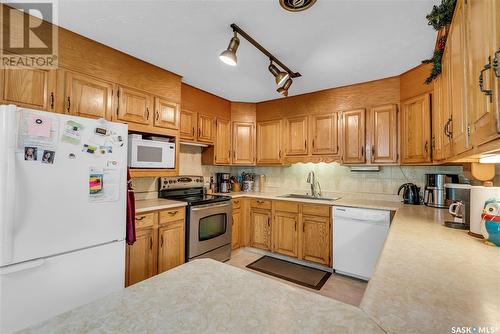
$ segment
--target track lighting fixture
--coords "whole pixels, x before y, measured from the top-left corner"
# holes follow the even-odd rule
[[[237,64],[237,59],[236,52],[238,48],[240,42],[236,32],[235,30],[234,35],[231,39],[227,49],[222,52],[219,57],[220,60],[225,63],[232,66],[236,66]]]
[[[236,52],[240,42],[237,33],[244,38],[269,58],[271,63],[268,67],[269,71],[273,74],[277,85],[282,85],[277,91],[285,96],[288,96],[288,88],[291,86],[292,82],[291,78],[301,77],[300,73],[292,71],[269,52],[245,32],[234,23],[229,26],[233,29],[234,35],[231,39],[228,48],[221,53],[219,57],[221,61],[229,65],[234,66],[237,64]]]
[[[289,74],[287,72],[281,71],[277,68],[277,66],[272,63],[272,60],[268,68],[275,78],[277,86],[282,84],[289,78]]]
[[[292,84],[293,82],[291,78],[288,78],[283,86],[278,88],[277,91],[279,93],[285,96],[286,98],[288,95],[288,90]]]

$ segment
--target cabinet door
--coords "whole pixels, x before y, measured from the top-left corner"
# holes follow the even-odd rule
[[[196,113],[194,112],[183,109],[182,111],[181,109],[180,126],[180,135],[182,139],[190,140],[194,140],[196,139],[197,117]]]
[[[444,159],[444,153],[443,149],[445,136],[444,129],[445,124],[444,119],[445,118],[443,110],[443,105],[442,74],[434,79],[433,85],[432,102],[432,141],[431,139],[432,147],[432,155],[433,161],[440,161]]]
[[[318,115],[311,116],[311,130],[310,134],[311,148],[311,153],[314,155],[338,155],[339,151],[338,136],[338,113],[330,113],[332,114]]]
[[[230,161],[231,145],[231,136],[230,121],[222,119],[217,119],[216,124],[216,137],[214,145],[215,147],[215,164],[230,164],[231,160]]]
[[[240,247],[240,240],[241,218],[241,210],[239,209],[233,209],[232,213],[231,242],[231,247],[232,249],[236,249]]]
[[[257,163],[268,164],[279,164],[282,162],[281,139],[281,120],[272,120],[274,121],[257,122]]]
[[[0,99],[1,103],[12,104],[23,107],[48,111],[55,111],[55,71],[32,69],[24,69],[8,70],[0,70]]]
[[[158,264],[158,273],[160,273],[173,268],[182,264],[185,262],[185,257],[184,248],[185,244],[184,221],[172,222],[160,227],[159,230],[159,241]]]
[[[430,98],[429,94],[425,94],[408,100],[402,103],[401,120],[401,163],[423,163],[431,161],[430,148],[430,129],[431,125],[430,120]]]
[[[497,122],[499,97],[497,88],[499,79],[495,77],[493,69],[487,65],[491,66],[494,58],[494,53],[500,46],[495,39],[495,30],[498,40],[500,37],[500,5],[497,0],[468,0],[466,5],[467,11],[467,32],[469,71],[469,91],[468,89],[470,123],[473,128],[472,140],[476,146],[496,138],[500,135]],[[482,72],[483,82],[483,90],[482,92],[478,81]],[[488,94],[491,89],[494,94]]]
[[[180,117],[179,107],[178,104],[174,103],[158,97],[155,97],[155,111],[154,126],[163,128],[174,129],[174,130],[179,129]]]
[[[112,112],[113,90],[113,84],[82,74],[66,71],[65,78],[64,112],[72,115],[91,118],[104,118],[111,119]]]
[[[251,246],[254,247],[266,250],[271,250],[271,211],[265,210],[252,209],[250,215],[251,241]]]
[[[298,257],[298,234],[297,229],[298,227],[299,215],[295,213],[282,212],[278,211],[275,214],[273,224],[274,232],[273,236],[274,242],[274,251],[285,255],[294,257]]]
[[[371,109],[370,116],[371,162],[374,163],[396,163],[398,159],[398,143],[397,120],[397,105],[392,104],[390,105],[379,106]]]
[[[452,97],[450,65],[451,60],[450,57],[450,52],[449,48],[446,48],[443,55],[442,60],[441,89],[442,102],[441,103],[441,122],[440,124],[443,135],[443,142],[442,151],[443,159],[449,159],[452,155],[452,122],[451,101]]]
[[[358,109],[360,110],[355,110],[343,112],[343,163],[365,163],[365,109]]]
[[[215,119],[213,116],[198,114],[198,133],[197,140],[201,142],[212,143],[213,143],[214,139],[215,125]]]
[[[300,116],[302,117],[297,117],[285,119],[284,133],[285,143],[285,154],[288,156],[294,156],[307,155],[308,151],[308,145],[307,141],[308,137],[308,116]]]
[[[463,3],[462,1],[458,1],[456,6],[454,19],[449,32],[448,40],[450,51],[450,75],[451,91],[452,135],[453,155],[457,155],[462,153],[469,149],[468,124],[466,96],[466,75],[467,71],[466,60],[465,33]]]
[[[119,104],[117,114],[117,119],[121,121],[129,122],[148,125],[152,123],[152,119],[153,115],[151,110],[152,96],[146,93],[130,88],[120,86],[118,95],[119,99]]]
[[[156,248],[155,246],[156,242],[153,228],[149,228],[138,230],[136,234],[136,242],[132,245],[126,245],[126,287],[151,277],[156,274],[155,261]]]
[[[233,122],[233,132],[232,136],[233,140],[232,154],[232,164],[241,165],[251,165],[255,163],[255,127],[254,123],[248,122]]]
[[[329,217],[323,217],[304,215],[302,219],[303,224],[302,237],[302,259],[313,262],[325,265],[330,265],[331,253],[331,225]]]

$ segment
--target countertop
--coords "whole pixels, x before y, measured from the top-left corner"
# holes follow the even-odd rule
[[[141,213],[149,211],[161,210],[166,209],[183,206],[185,206],[188,204],[186,202],[170,200],[159,198],[156,199],[138,200],[135,201],[135,208],[136,213]]]
[[[23,333],[194,333],[367,333],[383,333],[385,332],[360,309],[296,287],[290,286],[245,270],[207,259],[202,259],[191,262],[158,275],[96,301],[62,314],[47,321],[29,328]]]
[[[447,210],[430,208],[424,206],[402,205],[394,217],[390,230],[373,276],[369,282],[360,307],[387,331],[393,333],[452,333],[452,326],[468,327],[479,326],[500,328],[500,248],[488,245],[483,241],[468,235],[466,231],[451,229],[443,226],[442,222],[450,218]]]

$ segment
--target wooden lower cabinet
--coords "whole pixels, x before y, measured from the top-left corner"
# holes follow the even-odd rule
[[[125,282],[126,286],[134,284],[151,277],[156,274],[155,260],[156,256],[156,237],[154,227],[137,230],[136,237],[136,242],[132,245],[126,245],[126,275]]]
[[[275,242],[274,245],[274,251],[281,254],[294,257],[298,257],[298,234],[299,214],[295,213],[277,211],[274,216],[273,225],[274,229],[273,233]]]
[[[184,207],[179,207],[162,211],[154,211],[136,215],[136,242],[132,245],[126,245],[126,261],[125,284],[127,286],[134,284],[177,266],[183,264],[185,260],[185,232]],[[173,215],[174,212],[178,214]]]
[[[331,232],[331,221],[329,217],[325,217],[304,215],[302,218],[302,245],[301,259],[325,265],[330,266],[331,262],[331,241],[332,237]]]
[[[252,208],[250,212],[250,246],[258,248],[265,250],[271,250],[271,221],[272,215],[270,210],[256,209]]]
[[[233,209],[232,211],[232,215],[231,236],[231,249],[236,249],[240,247],[240,235],[242,220],[242,213],[241,209],[237,208],[239,209]]]
[[[185,240],[184,219],[179,221],[171,222],[159,227],[158,234],[159,239],[158,260],[158,274],[185,263]]]

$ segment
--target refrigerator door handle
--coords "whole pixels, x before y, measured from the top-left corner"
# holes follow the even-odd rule
[[[45,259],[39,259],[31,261],[25,262],[24,262],[2,268],[0,268],[0,276],[11,274],[31,269],[39,267],[45,264]]]
[[[0,265],[8,263],[12,260],[14,221],[15,205],[16,189],[15,185],[16,175],[16,150],[18,122],[18,117],[19,113],[15,105],[0,106],[0,131],[1,135],[0,140],[0,210]]]

